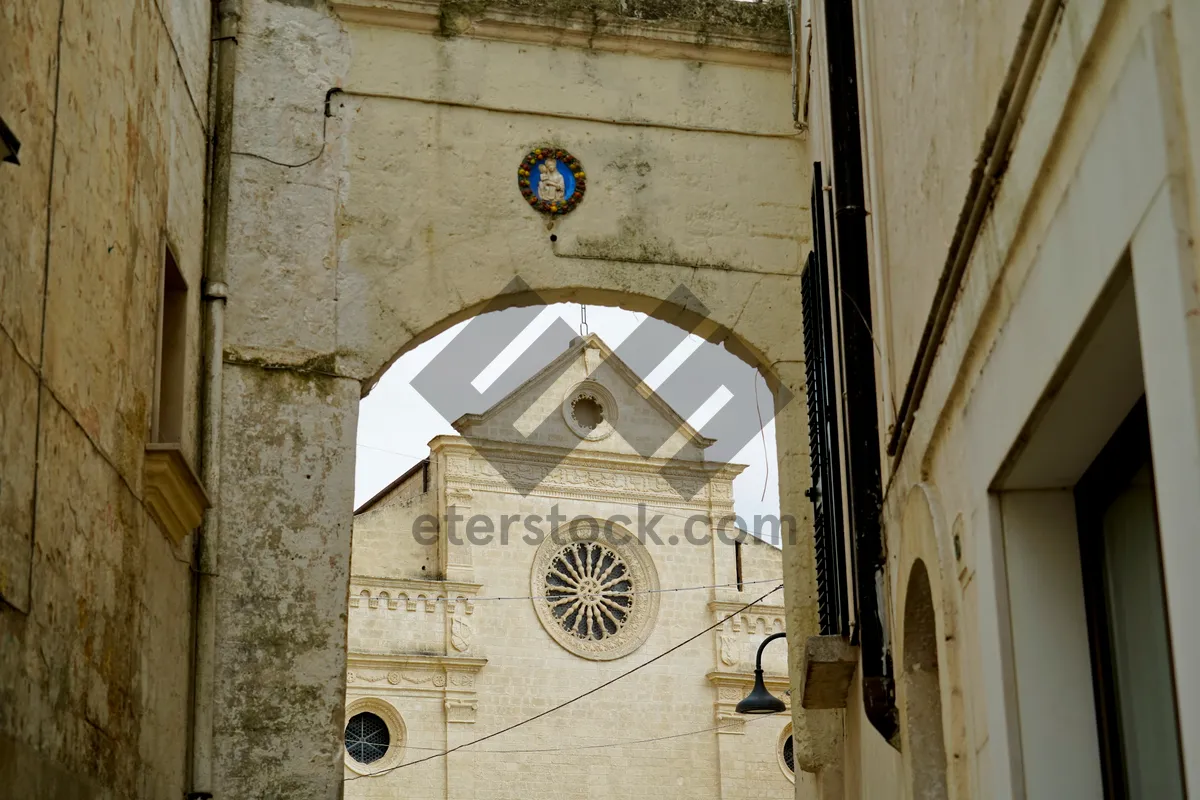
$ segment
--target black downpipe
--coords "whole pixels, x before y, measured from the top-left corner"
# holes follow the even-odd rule
[[[861,654],[863,698],[866,715],[885,739],[894,744],[898,726],[885,603],[883,595],[885,558],[881,527],[882,491],[871,299],[865,213],[855,35],[852,0],[825,0],[825,16],[829,87],[829,110],[833,158],[832,169],[836,282],[840,289],[841,324],[846,435],[845,455],[857,607],[857,636]]]

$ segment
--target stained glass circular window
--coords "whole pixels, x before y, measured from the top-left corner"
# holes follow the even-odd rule
[[[372,764],[386,755],[391,742],[391,737],[387,724],[378,715],[368,712],[355,714],[348,722],[345,731],[345,746],[350,757],[360,764]]]
[[[783,747],[783,755],[784,761],[789,771],[794,773],[795,769],[794,760],[794,743],[793,736],[789,735],[786,740]]]

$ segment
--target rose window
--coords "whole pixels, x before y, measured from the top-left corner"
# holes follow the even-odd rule
[[[638,649],[650,635],[657,614],[659,601],[657,572],[647,549],[635,536],[617,525],[579,518],[542,541],[535,552],[530,573],[530,591],[537,616],[547,634],[564,649],[578,657],[596,660],[610,660],[624,657]]]
[[[625,561],[617,552],[596,541],[577,541],[563,548],[552,560],[545,574],[546,602],[553,616],[564,631],[580,639],[600,641],[616,635],[628,622],[635,602],[634,588],[630,571]]]

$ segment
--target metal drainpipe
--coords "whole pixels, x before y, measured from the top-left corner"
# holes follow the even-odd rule
[[[797,33],[796,29],[795,0],[787,0],[786,7],[789,29],[790,54],[791,58],[791,93],[792,117],[793,123],[797,128],[801,127],[800,120],[798,73]]]
[[[193,649],[192,725],[189,756],[190,786],[188,800],[200,800],[213,797],[213,752],[216,606],[216,581],[218,577],[218,546],[220,530],[220,459],[224,325],[229,193],[239,5],[239,0],[220,0],[216,10],[215,55],[212,68],[212,145],[204,291],[207,321],[203,383],[202,479],[214,506],[207,511],[196,546],[196,600]]]

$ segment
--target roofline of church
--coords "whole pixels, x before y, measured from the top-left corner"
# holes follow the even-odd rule
[[[357,508],[352,513],[356,516],[369,510],[376,504],[381,501],[390,493],[397,488],[423,468],[427,468],[430,462],[429,456],[419,461]]]

